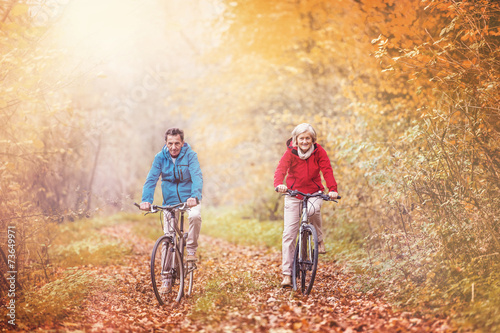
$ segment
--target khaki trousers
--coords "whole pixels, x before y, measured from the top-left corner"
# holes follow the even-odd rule
[[[284,226],[282,242],[282,271],[284,275],[292,275],[292,267],[295,251],[297,234],[300,227],[302,208],[302,201],[294,197],[285,196],[284,209]],[[320,210],[323,202],[322,198],[311,198],[308,203],[308,213],[309,221],[316,229],[318,237],[318,242],[323,241],[322,222]]]
[[[186,249],[188,254],[193,254],[196,252],[198,245],[198,238],[200,233],[202,220],[201,219],[201,204],[196,205],[198,206],[191,207],[187,214],[188,219],[186,221],[186,216],[185,214],[184,227],[184,231],[189,223],[188,235]],[[175,230],[172,225],[172,223],[176,223],[179,228],[179,215],[177,212],[175,220],[173,220],[171,214],[164,210],[164,234],[171,236],[175,235]]]

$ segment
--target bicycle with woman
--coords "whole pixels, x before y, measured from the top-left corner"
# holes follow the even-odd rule
[[[294,254],[291,277],[293,290],[297,292],[298,286],[297,280],[300,280],[300,289],[303,295],[307,295],[311,292],[315,279],[318,263],[318,237],[316,229],[309,221],[309,200],[315,198],[319,198],[325,201],[339,202],[335,199],[341,199],[340,195],[334,199],[321,192],[310,194],[304,193],[300,191],[286,189],[286,195],[293,197],[301,196],[302,205],[301,222],[298,233]]]

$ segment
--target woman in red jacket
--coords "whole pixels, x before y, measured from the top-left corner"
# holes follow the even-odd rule
[[[324,192],[325,188],[322,183],[320,171],[325,179],[330,198],[338,198],[337,187],[330,161],[325,150],[316,142],[317,137],[315,131],[311,125],[304,123],[297,126],[292,132],[292,138],[287,141],[287,149],[279,162],[274,175],[274,185],[280,193],[285,193],[287,189],[296,190],[306,193]],[[292,283],[291,278],[293,258],[295,247],[295,241],[300,225],[301,199],[286,195],[284,209],[284,227],[282,243],[282,257],[283,287],[290,287]],[[318,239],[318,253],[325,253],[325,248],[323,240],[322,223],[320,211],[323,199],[319,198],[312,198],[308,207],[309,219],[317,231]],[[286,185],[283,184],[286,176]]]

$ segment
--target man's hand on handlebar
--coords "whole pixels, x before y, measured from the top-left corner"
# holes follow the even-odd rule
[[[189,208],[196,206],[198,203],[198,199],[196,198],[189,198],[186,202],[188,207],[191,207]]]
[[[146,211],[150,211],[151,209],[151,203],[147,202],[141,202],[139,206],[140,209]]]

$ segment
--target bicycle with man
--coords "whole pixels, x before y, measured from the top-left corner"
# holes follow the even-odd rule
[[[157,239],[152,251],[150,269],[152,286],[156,297],[160,305],[168,304],[174,301],[179,303],[184,294],[185,280],[187,280],[187,290],[186,295],[191,296],[194,282],[194,272],[197,268],[195,261],[189,261],[185,259],[187,255],[185,250],[187,241],[188,233],[184,231],[184,214],[190,209],[187,203],[180,203],[175,205],[165,206],[151,205],[151,210],[146,213],[147,214],[160,212],[160,222],[164,234]],[[141,206],[135,202],[136,207]]]

